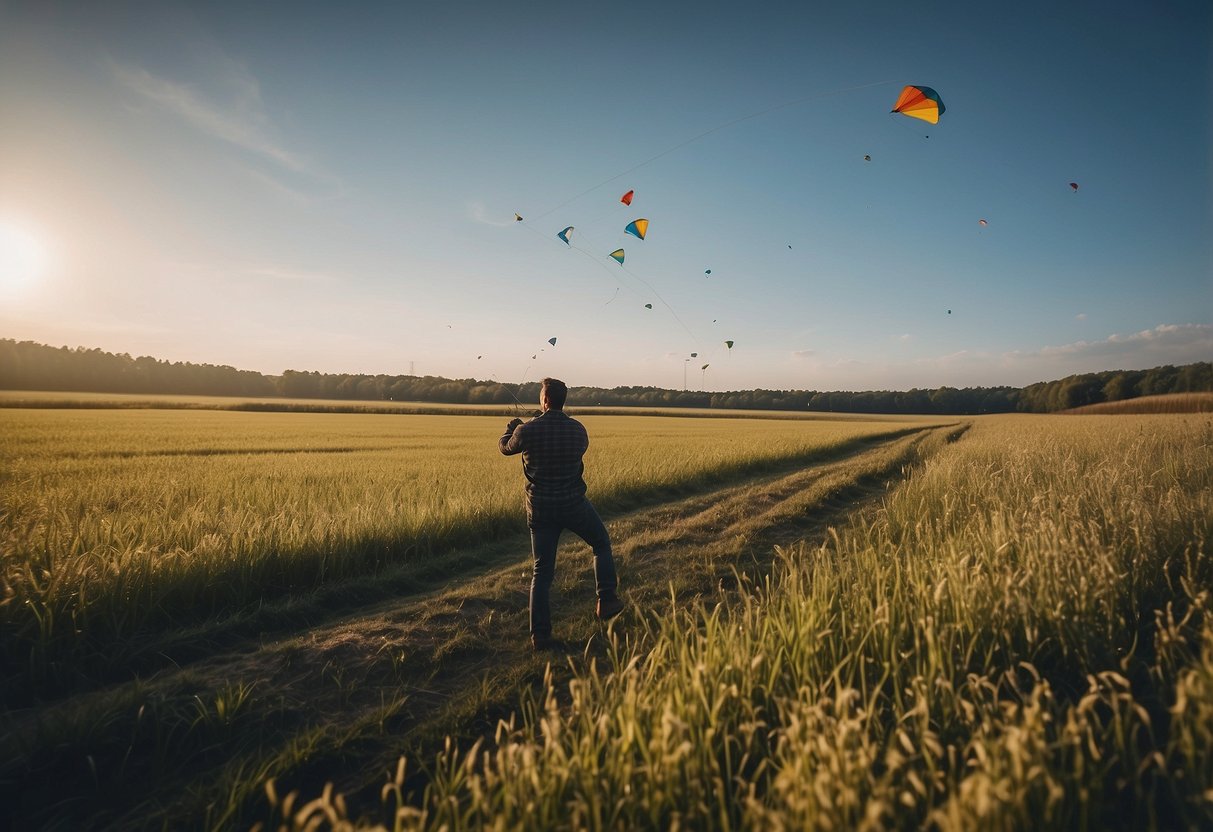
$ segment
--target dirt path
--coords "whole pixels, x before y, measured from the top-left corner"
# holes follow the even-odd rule
[[[533,654],[527,636],[528,543],[525,538],[507,543],[509,565],[481,569],[442,588],[391,601],[271,639],[245,641],[148,680],[83,695],[26,717],[12,733],[26,740],[25,771],[14,781],[6,769],[4,778],[33,817],[52,826],[90,817],[122,828],[248,826],[267,776],[278,775],[280,794],[296,788],[309,795],[329,779],[367,811],[375,807],[379,786],[402,753],[421,761],[431,758],[448,734],[463,742],[487,733],[517,704],[520,691],[539,683],[549,663],[566,668],[603,649],[605,628],[595,620],[590,549],[574,537],[561,542],[553,595],[555,634],[566,646],[554,654]],[[628,627],[677,603],[732,589],[736,579],[756,579],[767,569],[774,548],[804,539],[813,542],[882,495],[907,466],[965,429],[931,428],[859,447],[842,457],[789,472],[753,478],[742,485],[648,507],[608,520],[627,610],[611,627]],[[84,719],[98,726],[91,736],[55,744],[47,726],[76,725]],[[75,782],[50,792],[45,782],[66,775]],[[56,804],[51,796],[67,792],[75,799]]]

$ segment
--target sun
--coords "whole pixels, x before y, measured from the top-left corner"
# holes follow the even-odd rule
[[[0,288],[17,288],[36,283],[43,275],[46,269],[48,257],[46,247],[39,235],[27,227],[5,219],[0,219]]]

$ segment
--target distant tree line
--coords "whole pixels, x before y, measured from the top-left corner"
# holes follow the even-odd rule
[[[271,396],[279,394],[275,380],[258,372],[238,370],[229,366],[162,361],[146,356],[133,358],[128,354],[114,354],[95,348],[55,348],[28,341],[19,342],[9,339],[0,339],[0,389],[127,393],[159,393],[228,396]]]
[[[1213,362],[1199,362],[1178,367],[1167,365],[1145,370],[1117,370],[1075,375],[1055,381],[1032,384],[1019,391],[1018,410],[1028,412],[1054,412],[1093,404],[1126,400],[1144,396],[1176,393],[1213,392]]]
[[[288,370],[276,377],[226,366],[165,361],[82,348],[56,348],[32,342],[0,339],[0,389],[302,398],[340,400],[386,400],[443,403],[534,405],[538,400],[539,382],[510,386],[496,382],[431,376],[336,374]],[[681,391],[650,387],[570,388],[570,406],[634,406],[816,411],[823,412],[930,414],[972,414],[1022,411],[1040,413],[1164,393],[1213,392],[1213,363],[1202,362],[1177,367],[1168,365],[1146,370],[1117,370],[1076,375],[1024,387],[992,387],[916,389],[905,391],[818,391],[761,389],[723,392]]]

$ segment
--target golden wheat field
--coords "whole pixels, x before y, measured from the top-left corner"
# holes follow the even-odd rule
[[[501,418],[465,416],[15,409],[2,411],[5,709],[5,799],[31,827],[506,829],[1202,829],[1213,825],[1213,416],[990,416],[963,421],[798,421],[588,416],[587,480],[616,540],[631,610],[607,629],[579,623],[566,656],[531,656],[508,634],[525,626],[525,541],[517,461],[496,455]],[[588,564],[569,562],[560,591],[575,601]],[[355,601],[325,613],[343,586]],[[379,582],[402,594],[396,600],[367,588]],[[716,581],[730,562],[736,579]]]
[[[202,410],[11,410],[0,411],[0,497],[5,509],[0,522],[6,602],[2,609],[9,660],[33,652],[35,664],[81,644],[95,651],[101,643],[196,620],[336,580],[414,561],[453,545],[522,530],[521,491],[517,466],[495,452],[504,420],[471,416],[215,412]],[[594,440],[586,459],[592,498],[608,509],[660,492],[718,480],[783,460],[811,458],[866,438],[907,429],[905,421],[795,421],[586,416]]]
[[[733,598],[654,616],[641,634],[617,639],[607,661],[586,667],[565,683],[551,682],[483,743],[443,750],[420,804],[404,799],[406,760],[382,792],[386,816],[396,828],[1031,829],[1200,829],[1213,824],[1213,559],[1213,418],[1163,417],[998,417],[979,420],[970,434],[934,455],[885,501],[880,515],[846,524],[819,545],[787,547],[770,577]],[[329,794],[283,818],[293,828],[340,808]]]

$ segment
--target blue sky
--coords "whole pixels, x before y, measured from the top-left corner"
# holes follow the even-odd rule
[[[1083,371],[1208,360],[1213,356],[1213,6],[1203,1],[1109,2],[768,4],[749,8],[733,3],[571,4],[565,3],[222,4],[0,3],[0,336],[247,368],[433,374],[517,382],[554,374],[575,385],[648,385],[739,388],[868,389],[1032,383]],[[948,108],[937,126],[887,112],[905,83],[933,86]],[[623,235],[623,225],[640,216],[652,223],[645,241]],[[577,228],[572,249],[554,236],[568,224]],[[631,209],[617,202],[627,189],[637,192]],[[624,269],[606,256],[622,245]]]

